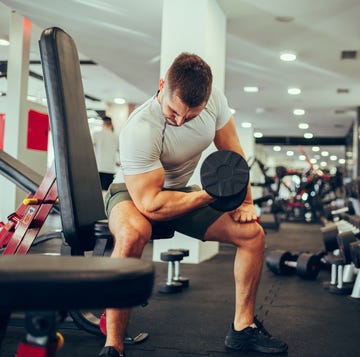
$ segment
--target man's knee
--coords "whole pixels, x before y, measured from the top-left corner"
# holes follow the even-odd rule
[[[245,226],[241,227],[241,232],[238,232],[236,239],[238,243],[237,245],[242,245],[247,244],[252,247],[256,250],[260,249],[264,249],[265,243],[265,234],[263,229],[261,225],[256,222],[252,223],[245,223],[247,229],[243,229],[244,227]]]

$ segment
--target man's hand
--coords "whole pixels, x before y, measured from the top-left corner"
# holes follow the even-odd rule
[[[229,213],[233,220],[240,223],[248,223],[253,222],[257,220],[256,210],[254,204],[250,203],[243,202],[241,206],[240,206],[235,210]]]

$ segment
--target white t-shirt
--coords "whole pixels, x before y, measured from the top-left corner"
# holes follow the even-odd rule
[[[119,140],[118,135],[114,133],[111,129],[103,128],[102,130],[94,133],[92,137],[93,144],[94,148],[98,171],[104,173],[116,173],[116,164],[119,160]]]
[[[144,173],[163,167],[165,174],[164,188],[178,188],[186,186],[196,167],[203,151],[211,144],[215,136],[215,132],[223,127],[230,119],[231,113],[224,95],[218,89],[214,88],[205,107],[198,116],[179,127],[167,124],[161,110],[160,105],[155,95],[132,113],[123,127],[120,136],[120,153],[121,171],[115,176],[114,183],[124,182],[122,174],[127,175],[132,175]]]

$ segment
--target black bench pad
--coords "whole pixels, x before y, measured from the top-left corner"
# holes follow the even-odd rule
[[[133,258],[83,257],[49,256],[48,255],[0,256],[0,311],[5,312],[16,310],[58,310],[115,307],[119,308],[136,306],[146,301],[151,294],[154,277],[154,269],[152,263]]]

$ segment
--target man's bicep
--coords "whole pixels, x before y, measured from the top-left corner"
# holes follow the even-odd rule
[[[125,182],[128,189],[129,193],[135,204],[138,209],[142,212],[146,211],[151,205],[155,198],[158,193],[162,190],[164,182],[164,177],[165,177],[163,168],[159,168],[154,170],[144,173],[132,175],[124,175]]]

